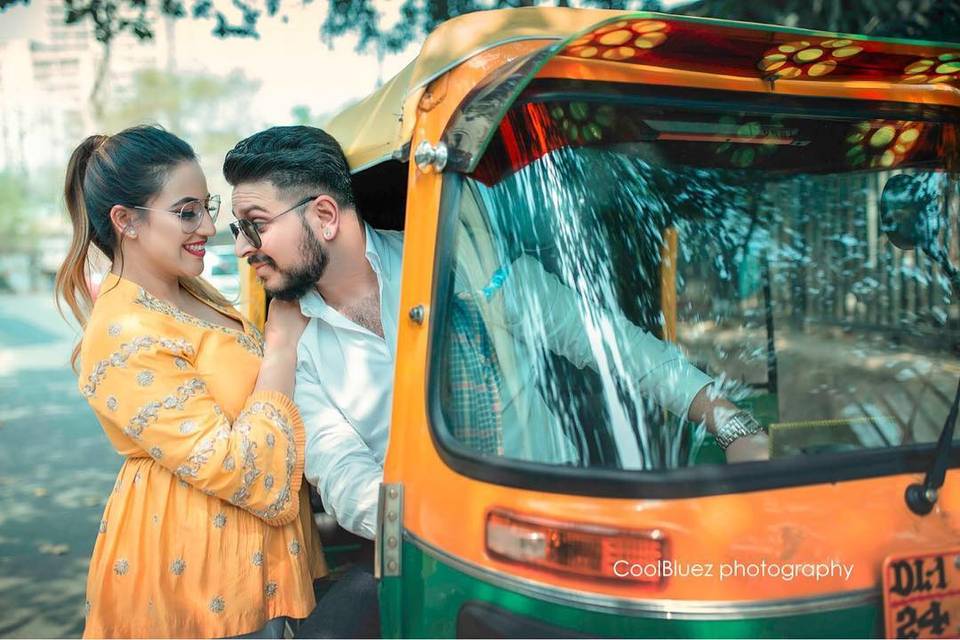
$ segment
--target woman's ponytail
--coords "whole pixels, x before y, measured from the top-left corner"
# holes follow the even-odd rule
[[[84,190],[84,182],[87,166],[92,156],[107,140],[106,136],[94,135],[85,139],[74,151],[70,158],[67,169],[64,191],[65,200],[73,228],[72,241],[65,260],[56,273],[55,286],[56,303],[61,314],[65,316],[63,304],[67,305],[81,327],[85,327],[93,302],[92,295],[89,288],[88,255],[90,245],[96,233],[87,213]],[[71,359],[72,366],[76,371],[79,348],[79,343],[74,349]]]

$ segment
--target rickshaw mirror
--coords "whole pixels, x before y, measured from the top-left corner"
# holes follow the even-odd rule
[[[882,191],[880,202],[880,231],[885,234],[894,246],[903,250],[910,250],[919,247],[925,250],[929,250],[938,233],[940,224],[939,207],[938,178],[937,174],[919,175],[898,174],[888,179]]]

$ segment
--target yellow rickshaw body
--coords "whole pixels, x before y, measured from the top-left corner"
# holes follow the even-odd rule
[[[960,536],[960,472],[951,468],[933,514],[919,517],[906,508],[902,497],[908,485],[923,480],[923,472],[895,473],[861,479],[675,499],[647,499],[572,495],[559,485],[546,490],[532,490],[477,479],[452,468],[438,449],[429,411],[430,351],[441,220],[441,198],[446,172],[418,166],[412,156],[421,143],[438,144],[462,104],[491,73],[541,49],[564,41],[566,47],[536,70],[536,77],[699,88],[746,94],[836,98],[858,101],[882,100],[960,108],[960,78],[935,84],[905,84],[903,73],[869,78],[775,78],[775,85],[760,73],[719,73],[706,68],[622,62],[578,56],[577,43],[593,30],[621,19],[696,24],[704,28],[762,32],[758,26],[658,14],[552,8],[476,12],[445,23],[425,41],[421,54],[383,88],[334,117],[325,128],[342,143],[355,174],[387,161],[406,163],[405,240],[390,442],[384,469],[384,485],[402,489],[401,543],[429,560],[410,567],[408,554],[392,571],[380,566],[384,634],[394,636],[455,633],[456,621],[430,622],[414,619],[441,611],[435,601],[450,600],[449,614],[456,618],[457,597],[428,589],[431,572],[444,565],[497,589],[522,595],[526,604],[513,607],[513,613],[566,628],[570,620],[552,606],[618,619],[612,626],[580,628],[581,632],[664,635],[669,627],[644,625],[651,621],[691,621],[714,625],[701,632],[728,635],[772,627],[722,627],[723,622],[790,617],[804,620],[791,633],[808,636],[846,632],[816,625],[817,613],[862,607],[880,611],[883,558],[957,546]],[[486,524],[493,509],[553,522],[612,530],[656,531],[665,538],[668,557],[692,563],[821,563],[835,560],[854,565],[851,576],[789,581],[770,576],[706,579],[702,576],[675,576],[656,584],[591,579],[494,557],[488,550]],[[668,260],[684,240],[668,234],[663,247],[662,299],[667,340],[676,336],[676,278]],[[839,35],[770,27],[761,34],[773,45],[794,39],[821,40]],[[917,57],[951,50],[945,45],[890,41],[889,51],[913,51]],[[509,605],[483,590],[471,598]]]

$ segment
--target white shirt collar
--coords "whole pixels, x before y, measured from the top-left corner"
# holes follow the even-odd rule
[[[309,318],[315,317],[320,318],[332,324],[340,324],[337,319],[342,319],[341,315],[330,307],[316,289],[312,287],[299,301],[302,314]],[[364,221],[365,239],[365,255],[377,277],[382,298],[383,281],[384,277],[383,270],[383,261],[381,255],[383,248],[383,241],[377,231]]]

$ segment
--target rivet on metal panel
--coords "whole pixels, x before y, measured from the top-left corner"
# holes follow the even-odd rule
[[[445,143],[439,142],[434,146],[428,140],[423,140],[417,147],[415,151],[414,157],[417,167],[424,173],[441,173],[445,167],[448,159],[448,149]]]
[[[380,490],[380,506],[378,512],[378,526],[376,544],[376,561],[377,577],[395,577],[401,574],[402,559],[401,555],[403,494],[403,488],[401,484],[382,484]]]
[[[424,309],[423,305],[416,305],[410,309],[409,314],[410,319],[417,324],[422,324],[424,319]]]

